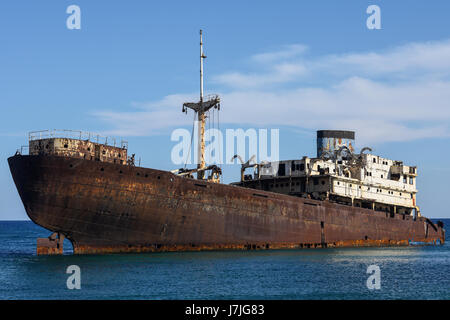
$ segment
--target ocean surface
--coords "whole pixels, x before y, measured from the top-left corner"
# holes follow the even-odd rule
[[[31,222],[0,221],[0,299],[450,299],[450,219],[443,219],[447,231],[447,242],[441,246],[426,246],[366,248],[245,251],[184,252],[166,253],[94,255],[85,256],[71,255],[70,243],[65,243],[65,254],[61,256],[36,256],[36,237],[48,237],[49,232]],[[78,265],[81,271],[81,289],[68,289],[66,283],[69,276],[65,271],[69,265]],[[380,289],[368,289],[367,281],[370,276],[367,271],[372,264],[380,268]]]

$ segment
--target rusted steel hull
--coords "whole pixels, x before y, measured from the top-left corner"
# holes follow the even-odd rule
[[[180,177],[165,171],[73,158],[53,156],[24,156],[18,155],[8,159],[11,172],[27,213],[31,220],[42,227],[67,237],[73,244],[74,253],[144,252],[228,249],[262,249],[363,246],[407,245],[411,242],[444,243],[445,233],[443,228],[422,217],[415,220],[410,216],[396,214],[392,217],[387,213],[322,201],[318,201],[235,186],[206,182]]]

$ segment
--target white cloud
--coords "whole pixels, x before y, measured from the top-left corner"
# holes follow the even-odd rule
[[[264,126],[289,126],[311,130],[324,129],[349,129],[357,131],[358,142],[362,144],[385,141],[402,141],[445,136],[450,136],[450,41],[413,43],[378,52],[337,54],[307,59],[304,55],[306,47],[298,45],[283,48],[278,52],[266,53],[253,56],[252,60],[260,66],[257,72],[230,72],[217,76],[215,80],[222,92],[222,104],[221,121],[229,124]],[[98,116],[112,125],[116,133],[144,135],[154,133],[165,128],[190,124],[193,118],[184,116],[180,112],[183,101],[195,99],[195,95],[170,95],[161,100],[141,105],[141,111],[128,113],[98,112]],[[305,86],[305,80],[314,77],[315,86]]]
[[[264,74],[256,73],[245,74],[236,72],[226,73],[213,78],[213,82],[236,88],[255,88],[278,83],[285,83],[294,80],[299,77],[303,77],[307,73],[307,69],[303,66],[299,64],[284,63],[278,64],[272,67],[270,71]]]
[[[319,63],[324,67],[338,68],[345,68],[349,71],[354,72],[363,72],[367,74],[372,75],[395,73],[405,73],[409,74],[417,71],[429,73],[434,72],[450,74],[450,40],[438,42],[412,43],[390,49],[380,53],[373,52],[367,53],[354,53],[339,55],[334,55],[326,57]]]
[[[93,113],[93,115],[99,118],[113,127],[113,129],[102,133],[107,135],[130,136],[142,136],[160,133],[166,129],[171,127],[188,125],[193,120],[191,116],[187,117],[181,114],[181,110],[183,102],[194,101],[198,99],[194,94],[174,94],[162,98],[162,100],[143,103],[138,103],[134,102],[133,106],[138,107],[139,111],[129,112],[99,111]]]
[[[265,63],[279,60],[283,59],[283,60],[296,57],[303,54],[308,50],[307,46],[300,44],[292,44],[294,45],[283,46],[282,49],[277,51],[258,54],[252,56],[252,60],[259,62]]]
[[[257,62],[258,72],[229,72],[216,76],[212,77],[213,83],[219,84],[235,88],[254,88],[268,85],[288,82],[305,76],[308,72],[308,68],[297,60],[307,51],[308,47],[300,44],[285,46],[279,51],[269,52],[253,55],[250,61]],[[262,68],[266,72],[261,72]]]
[[[259,126],[284,125],[314,130],[321,129],[343,129],[356,130],[359,143],[370,143],[378,141],[402,141],[428,137],[449,136],[450,110],[448,103],[450,99],[450,82],[402,84],[394,86],[360,78],[351,78],[329,88],[304,88],[293,90],[277,92],[246,91],[236,92],[224,95],[223,103],[227,108],[221,119],[225,122],[237,123],[234,115],[239,114],[239,121]],[[425,124],[418,127],[417,122]]]

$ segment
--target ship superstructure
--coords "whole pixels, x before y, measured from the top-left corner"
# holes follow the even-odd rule
[[[122,164],[129,164],[134,165],[134,154],[129,159],[127,154],[128,142],[123,140],[117,141],[113,138],[104,137],[99,135],[93,134],[87,132],[71,130],[46,130],[31,132],[28,134],[29,140],[28,145],[29,155],[45,155],[62,156],[89,160]]]
[[[402,161],[395,161],[372,154],[371,148],[365,147],[359,153],[355,153],[355,133],[351,131],[327,130],[319,130],[317,134],[317,157],[311,158],[305,156],[301,159],[280,161],[260,164],[248,165],[242,170],[241,181],[234,184],[241,186],[318,200],[325,200],[352,206],[387,212],[391,214],[420,215],[419,208],[416,204],[416,189],[417,167],[404,165]],[[244,174],[246,168],[254,168],[253,174]]]

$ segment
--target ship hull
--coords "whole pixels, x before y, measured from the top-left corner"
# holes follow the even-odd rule
[[[31,220],[50,231],[62,234],[72,242],[74,254],[96,253],[174,251],[220,249],[260,249],[363,246],[407,245],[413,242],[444,243],[445,233],[443,228],[422,217],[416,218],[342,205],[325,201],[318,201],[235,186],[207,182],[176,176],[171,172],[75,158],[43,155],[17,155],[8,159],[11,172],[26,211]]]

